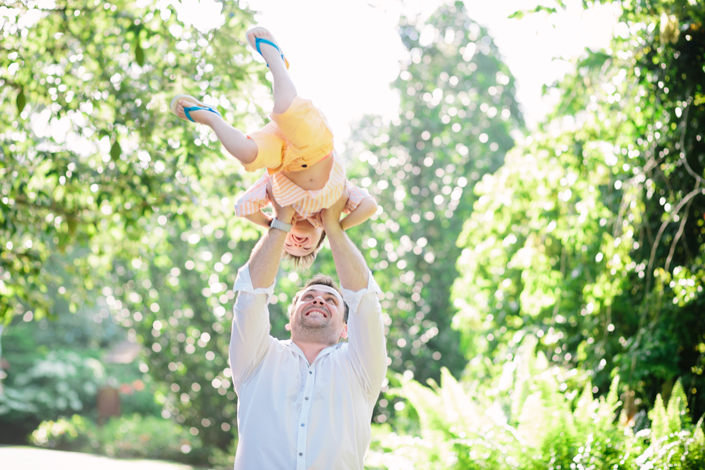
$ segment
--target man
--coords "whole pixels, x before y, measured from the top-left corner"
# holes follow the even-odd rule
[[[238,422],[239,438],[235,462],[235,470],[322,469],[363,469],[363,461],[371,439],[371,417],[386,371],[386,347],[377,286],[361,254],[345,234],[340,225],[340,216],[347,198],[346,194],[333,206],[321,213],[322,223],[328,237],[342,289],[342,294],[329,279],[314,278],[294,298],[290,311],[291,340],[281,341],[271,337],[268,307],[283,251],[287,227],[294,215],[294,208],[278,206],[272,197],[276,221],[253,250],[249,262],[239,271],[234,290],[239,291],[235,305],[230,350],[233,383],[238,396]],[[348,343],[339,343],[340,339],[348,337]]]

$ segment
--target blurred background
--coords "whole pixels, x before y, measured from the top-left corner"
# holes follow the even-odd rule
[[[123,459],[160,459],[211,469],[232,468],[237,438],[235,397],[227,363],[234,279],[262,231],[234,215],[233,202],[259,175],[245,174],[208,128],[181,121],[167,111],[171,97],[185,92],[219,108],[226,120],[246,132],[266,124],[272,101],[267,66],[247,45],[244,32],[258,23],[272,30],[288,59],[298,91],[327,113],[351,180],[376,196],[381,210],[367,223],[349,230],[383,289],[390,369],[373,417],[373,443],[366,462],[370,469],[705,468],[705,377],[705,142],[705,4],[694,0],[444,2],[412,0],[286,1],[8,0],[0,8],[0,320],[0,462],[20,446],[33,446],[48,463],[51,448]],[[272,334],[285,339],[286,309],[298,288],[315,272],[335,273],[330,251],[324,248],[311,270],[298,273],[283,263],[271,309]]]

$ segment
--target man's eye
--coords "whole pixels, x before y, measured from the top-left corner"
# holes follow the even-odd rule
[[[314,297],[310,294],[308,294],[304,296],[304,299],[310,299]]]

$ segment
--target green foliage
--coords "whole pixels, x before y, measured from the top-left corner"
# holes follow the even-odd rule
[[[3,381],[4,392],[0,397],[0,441],[23,443],[27,434],[31,433],[40,421],[57,419],[61,415],[77,413],[89,416],[97,416],[96,399],[98,389],[107,386],[115,387],[120,391],[121,409],[124,414],[139,413],[146,415],[159,415],[163,409],[154,400],[154,385],[149,377],[140,372],[137,363],[129,364],[106,363],[105,358],[112,347],[125,339],[125,331],[113,322],[106,309],[89,309],[70,314],[64,304],[64,311],[51,322],[46,319],[38,321],[26,322],[16,318],[6,329],[2,337],[3,351],[3,368],[7,376]],[[57,305],[61,307],[63,302],[59,301]]]
[[[614,378],[607,397],[593,398],[589,380],[576,377],[575,372],[549,365],[541,353],[534,353],[535,340],[531,337],[524,339],[518,355],[504,366],[504,373],[489,384],[490,393],[483,393],[479,384],[482,378],[470,372],[460,383],[444,368],[440,386],[432,382],[431,389],[415,381],[399,378],[401,386],[395,391],[413,406],[419,417],[420,431],[418,436],[398,434],[387,428],[377,428],[367,463],[370,468],[383,469],[542,469],[634,469],[661,468],[690,469],[701,468],[705,463],[705,451],[702,424],[681,426],[679,419],[668,418],[662,401],[658,413],[663,416],[662,428],[674,431],[662,434],[653,427],[635,434],[619,420],[615,420],[620,403],[618,399],[618,378]],[[680,396],[673,394],[668,407],[679,408]]]
[[[443,6],[424,25],[403,17],[398,31],[411,57],[392,86],[400,93],[400,117],[388,123],[369,116],[360,123],[350,147],[350,178],[376,195],[382,210],[349,235],[364,249],[383,291],[391,362],[390,384],[400,389],[384,397],[374,419],[393,424],[375,428],[377,446],[370,458],[376,468],[494,468],[703,468],[703,422],[692,428],[690,417],[705,412],[704,204],[705,148],[702,134],[705,105],[705,7],[697,2],[638,2],[623,2],[622,23],[609,50],[589,52],[557,87],[562,99],[549,121],[514,149],[514,137],[523,127],[511,75],[486,30],[469,18],[460,2]],[[11,364],[0,409],[17,421],[92,410],[87,405],[99,380],[89,362],[125,328],[127,338],[146,349],[138,371],[104,370],[121,384],[154,377],[154,388],[125,397],[125,409],[176,420],[178,427],[155,417],[125,417],[99,430],[83,417],[43,425],[46,442],[120,455],[138,451],[140,430],[154,444],[171,435],[161,458],[185,458],[180,444],[192,447],[186,458],[228,467],[237,408],[226,361],[236,268],[244,264],[260,231],[232,214],[233,196],[247,184],[238,165],[219,155],[215,137],[207,128],[182,123],[165,108],[174,94],[186,91],[220,107],[227,121],[242,129],[261,122],[262,114],[251,92],[263,79],[265,68],[253,62],[242,37],[253,16],[232,2],[223,3],[225,24],[216,31],[200,32],[176,19],[173,6],[160,2],[116,2],[111,8],[81,0],[46,11],[12,1],[0,30],[0,105],[5,116],[0,125],[0,316],[11,324],[2,341]],[[281,271],[272,317],[274,335],[284,336],[285,308],[304,276]],[[650,410],[651,428],[632,435],[621,423],[645,424],[626,407],[616,425],[619,394],[627,388]],[[77,314],[71,326],[54,331],[42,317],[87,312],[84,303],[96,303],[87,321]],[[314,269],[334,273],[331,255],[323,251]],[[62,351],[73,345],[93,352],[74,355]],[[564,4],[535,7],[549,15]],[[419,385],[432,377],[432,389]]]
[[[73,415],[70,419],[62,418],[55,421],[43,421],[32,434],[31,443],[37,446],[61,450],[67,450],[101,454],[112,457],[127,458],[145,458],[178,461],[189,463],[200,463],[206,461],[209,450],[205,449],[199,438],[194,436],[186,429],[170,420],[154,417],[144,417],[136,414],[112,419],[100,428],[91,421],[79,415]]]
[[[262,82],[266,68],[252,60],[243,36],[252,21],[252,13],[231,2],[222,3],[222,27],[201,32],[176,14],[176,6],[155,1],[100,4],[81,0],[43,11],[18,1],[6,5],[10,14],[0,27],[3,43],[0,52],[0,102],[5,118],[0,123],[0,319],[10,322],[16,314],[28,321],[83,311],[85,304],[95,303],[97,313],[56,341],[90,342],[92,348],[106,345],[110,338],[102,338],[98,346],[91,331],[99,321],[127,327],[127,338],[158,352],[158,342],[170,338],[174,343],[154,355],[148,367],[159,383],[159,411],[196,430],[213,431],[210,442],[225,448],[232,438],[228,426],[234,425],[235,405],[232,389],[211,386],[226,369],[228,320],[222,316],[233,295],[224,295],[236,272],[229,264],[242,265],[259,233],[246,222],[233,217],[232,197],[244,187],[239,164],[222,155],[215,136],[203,127],[186,124],[167,111],[172,96],[187,92],[219,107],[226,121],[241,128],[261,124],[263,114],[251,92]],[[126,409],[155,413],[149,389],[126,397]],[[200,344],[209,333],[212,359],[184,351],[180,333]],[[6,390],[12,391],[17,369],[10,372]],[[222,271],[222,280],[207,276]],[[34,352],[25,362],[31,364],[37,359]],[[43,418],[55,419],[58,409]],[[177,409],[188,409],[187,419]],[[206,256],[218,251],[217,259]],[[12,323],[10,331],[22,326]]]
[[[7,415],[9,419],[18,414],[22,415],[26,414],[43,417],[56,416],[63,414],[85,411],[87,403],[93,403],[99,385],[104,374],[104,369],[100,362],[92,357],[83,357],[74,351],[59,350],[51,352],[33,364],[29,369],[18,372],[0,395],[0,416]]]
[[[30,441],[33,445],[61,450],[81,450],[91,446],[88,434],[89,427],[94,435],[97,428],[87,419],[79,415],[72,415],[70,419],[60,418],[55,421],[50,420],[41,422],[38,428],[32,433]]]
[[[252,60],[242,37],[253,16],[232,2],[223,3],[222,28],[203,33],[177,19],[172,4],[153,1],[135,3],[121,0],[110,4],[81,0],[50,7],[33,6],[21,1],[7,1],[0,31],[3,39],[0,51],[0,103],[3,115],[0,127],[0,319],[8,321],[17,313],[37,318],[53,313],[53,291],[58,289],[72,312],[94,295],[89,294],[112,268],[114,258],[138,256],[155,214],[173,218],[199,211],[213,193],[200,177],[210,161],[221,160],[214,137],[199,127],[184,125],[166,109],[172,95],[187,92],[220,106],[228,122],[241,126],[246,118],[257,120],[258,108],[254,103],[244,109],[236,105],[242,100],[253,102],[247,91],[263,78],[263,67]],[[62,252],[71,258],[63,279],[51,268]],[[223,191],[232,194],[240,177],[221,180]]]
[[[680,377],[682,405],[697,417],[705,411],[704,345],[705,341],[705,276],[705,185],[705,142],[702,132],[705,115],[705,70],[701,67],[705,57],[705,8],[700,1],[657,4],[639,1],[622,3],[622,17],[609,50],[590,52],[576,64],[576,71],[554,86],[562,97],[553,115],[534,133],[507,154],[504,165],[495,174],[486,176],[474,189],[478,198],[458,242],[463,249],[457,264],[460,275],[453,288],[454,305],[459,309],[452,323],[462,333],[465,356],[488,358],[482,362],[487,379],[499,373],[500,364],[512,357],[525,334],[535,334],[548,360],[587,372],[599,390],[605,393],[615,372],[622,376],[623,387],[634,391],[647,408]]]
[[[157,257],[144,256],[118,267],[113,275],[114,290],[104,292],[115,301],[108,307],[112,315],[128,332],[128,338],[146,347],[141,370],[159,378],[156,397],[165,417],[172,417],[180,423],[193,429],[205,443],[226,448],[232,437],[231,429],[236,423],[236,403],[227,360],[234,293],[229,289],[234,282],[237,268],[246,262],[253,244],[246,242],[237,245],[223,236],[225,228],[236,226],[233,214],[220,214],[221,218],[215,217],[201,221],[195,220],[182,231],[169,226],[161,238],[152,237]],[[279,309],[273,306],[273,322],[285,319]],[[253,239],[258,233],[252,229]]]
[[[484,175],[500,168],[506,151],[514,145],[510,132],[522,126],[522,120],[515,97],[514,79],[506,66],[499,58],[496,47],[486,29],[470,19],[461,1],[440,7],[423,25],[410,18],[402,18],[398,31],[411,58],[402,64],[400,76],[392,85],[400,97],[399,118],[389,122],[366,116],[355,131],[349,149],[354,162],[348,173],[353,182],[367,188],[377,199],[381,208],[369,223],[349,231],[354,241],[366,250],[369,264],[386,296],[382,303],[388,332],[388,345],[392,370],[408,371],[421,380],[439,376],[441,363],[457,374],[466,362],[458,348],[458,334],[449,326],[455,309],[449,301],[449,289],[457,275],[453,265],[460,253],[455,241],[472,210],[474,184]],[[324,253],[320,271],[333,272],[331,258]],[[378,419],[386,419],[391,411],[383,410]]]

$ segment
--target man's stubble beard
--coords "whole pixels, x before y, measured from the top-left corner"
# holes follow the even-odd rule
[[[300,316],[296,321],[295,325],[292,325],[292,339],[308,343],[312,343],[332,345],[338,343],[338,338],[336,338],[332,323],[332,319],[330,319],[324,324],[316,324],[312,325],[307,323],[304,317]]]

